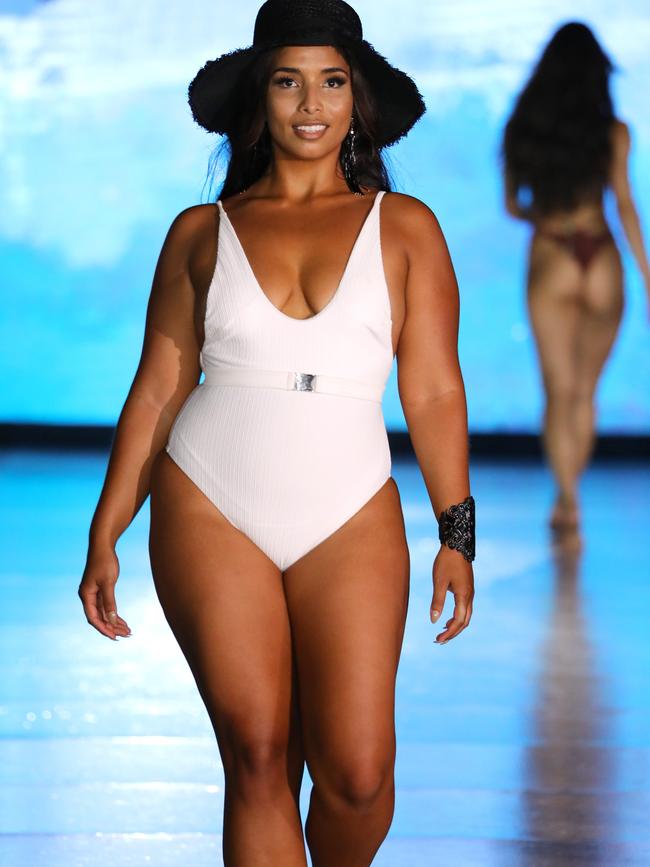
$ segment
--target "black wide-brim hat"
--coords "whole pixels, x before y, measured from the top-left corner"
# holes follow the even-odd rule
[[[189,85],[188,96],[194,120],[208,131],[227,135],[235,126],[234,122],[238,109],[239,84],[256,58],[267,49],[289,45],[331,45],[348,49],[371,88],[377,109],[377,134],[375,142],[378,147],[390,146],[404,136],[425,112],[424,101],[413,80],[404,72],[394,67],[363,38],[360,18],[353,8],[343,0],[266,0],[259,10],[255,21],[253,45],[223,55],[206,63]]]

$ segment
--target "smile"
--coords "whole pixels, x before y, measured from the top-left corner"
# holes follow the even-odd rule
[[[307,124],[294,125],[293,128],[297,135],[303,138],[317,138],[321,136],[328,127],[326,124],[318,123],[311,123]]]

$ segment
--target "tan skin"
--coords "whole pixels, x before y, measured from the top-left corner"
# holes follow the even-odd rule
[[[88,561],[79,591],[88,621],[109,639],[130,634],[129,626],[117,612],[114,589],[118,571],[115,544],[149,493],[151,497],[150,553],[155,586],[166,617],[191,668],[215,730],[226,779],[223,834],[224,862],[229,867],[305,867],[306,857],[298,801],[305,760],[314,783],[305,832],[314,867],[359,867],[370,863],[391,825],[394,803],[394,689],[409,596],[409,558],[399,494],[392,478],[343,526],[282,573],[259,548],[227,521],[163,451],[171,425],[188,393],[197,385],[205,297],[215,265],[218,213],[214,204],[187,209],[174,221],[162,248],[149,304],[142,359],[119,421],[104,488],[91,527]],[[339,147],[349,128],[353,104],[349,65],[332,46],[290,46],[279,50],[266,94],[266,117],[275,149],[271,170],[242,195],[223,201],[261,286],[277,309],[300,320],[315,314],[328,303],[376,191],[357,197],[348,190],[338,163]],[[436,515],[469,494],[467,424],[464,389],[457,356],[458,288],[444,239],[433,213],[415,198],[390,192],[381,203],[381,239],[393,321],[393,347],[397,356],[399,393],[416,455]],[[441,645],[458,636],[470,622],[474,592],[472,569],[459,553],[442,545],[434,563],[431,620],[437,622],[450,592],[455,609],[435,641]],[[300,140],[292,127],[311,120],[329,124],[326,134],[317,141]]]
[[[578,481],[591,456],[595,437],[594,397],[599,379],[616,337],[623,312],[623,273],[620,254],[614,243],[602,246],[584,273],[566,249],[554,240],[534,233],[529,250],[527,296],[530,319],[539,357],[546,402],[543,437],[545,449],[557,484],[557,497],[550,519],[551,528],[562,534],[576,534],[579,528]],[[626,124],[616,120],[612,129],[612,156],[609,185],[614,194],[621,223],[644,280],[650,309],[650,267],[643,240],[640,222],[630,187],[628,165],[630,134]],[[572,212],[553,214],[537,219],[517,205],[506,178],[506,208],[512,216],[530,221],[536,229],[564,233],[579,229],[597,235],[608,228],[601,200],[583,203]]]

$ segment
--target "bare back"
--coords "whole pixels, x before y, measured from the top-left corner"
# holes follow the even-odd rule
[[[573,211],[553,214],[534,221],[528,256],[527,297],[530,321],[537,349],[545,395],[544,444],[558,484],[558,495],[550,523],[555,529],[574,530],[578,525],[576,498],[576,481],[590,458],[595,434],[594,397],[599,379],[618,332],[623,308],[623,273],[620,255],[606,220],[601,199],[583,202]],[[617,122],[612,130],[613,146],[610,186],[619,203],[627,196],[626,160],[629,142],[626,125]]]

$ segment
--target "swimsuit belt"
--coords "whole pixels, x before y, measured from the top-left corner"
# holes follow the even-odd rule
[[[291,371],[259,370],[232,368],[213,368],[205,369],[205,385],[211,386],[216,385],[245,386],[271,388],[300,391],[325,393],[382,402],[382,388],[350,379],[326,375]]]

